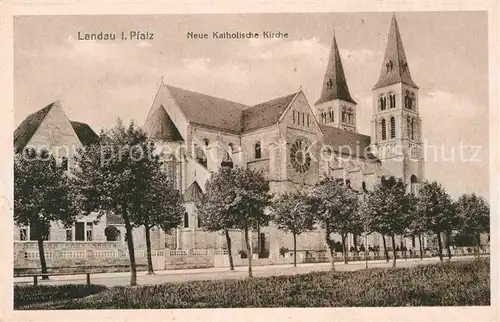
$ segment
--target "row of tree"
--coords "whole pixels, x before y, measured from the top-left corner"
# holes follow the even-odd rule
[[[463,195],[454,203],[444,188],[436,182],[425,182],[421,184],[418,194],[410,193],[402,180],[392,177],[384,178],[370,192],[360,193],[352,188],[341,179],[325,178],[309,189],[301,189],[291,192],[282,193],[273,197],[269,193],[269,186],[261,172],[248,169],[234,168],[236,169],[222,169],[208,180],[204,197],[197,206],[204,228],[210,231],[223,231],[226,237],[229,254],[230,269],[234,269],[231,251],[231,241],[229,233],[230,229],[242,229],[245,233],[246,251],[248,255],[249,276],[251,276],[251,258],[252,251],[248,238],[248,230],[264,226],[273,221],[278,228],[293,235],[294,265],[296,265],[296,240],[298,235],[321,227],[325,234],[325,240],[330,252],[332,269],[334,269],[335,242],[332,238],[333,233],[340,234],[345,263],[347,260],[347,252],[346,241],[349,234],[358,235],[376,233],[382,235],[385,257],[389,262],[388,247],[386,243],[386,236],[390,238],[394,255],[393,265],[396,266],[396,236],[419,238],[421,256],[423,255],[423,235],[436,234],[440,259],[443,260],[442,236],[451,236],[453,231],[475,237],[477,247],[479,247],[479,234],[489,232],[489,206],[483,198],[475,195]],[[451,259],[450,244],[446,242],[448,249],[448,255]]]

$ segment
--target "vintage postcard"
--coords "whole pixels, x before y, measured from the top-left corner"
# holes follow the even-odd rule
[[[498,46],[498,5],[417,7],[336,7],[335,2],[309,8],[304,4],[291,6],[288,12],[251,3],[246,11],[230,4],[188,10],[147,6],[139,13],[130,5],[121,10],[103,5],[101,10],[77,11],[78,6],[45,8],[9,3],[2,17],[2,124],[2,233],[2,303],[4,320],[51,320],[69,317],[64,310],[77,310],[76,318],[133,319],[139,318],[188,320],[313,319],[326,320],[498,320],[498,172]]]

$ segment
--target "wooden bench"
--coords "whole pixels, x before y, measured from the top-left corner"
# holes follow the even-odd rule
[[[55,276],[76,275],[86,275],[86,284],[90,285],[91,284],[90,279],[90,275],[93,274],[105,273],[105,271],[94,271],[90,272],[81,272],[61,273],[55,273],[57,272],[51,273],[42,273],[22,274],[14,274],[14,277],[33,277],[33,285],[38,285],[38,277],[49,276]]]

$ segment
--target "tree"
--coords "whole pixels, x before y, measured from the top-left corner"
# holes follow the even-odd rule
[[[76,221],[78,214],[74,201],[75,196],[69,179],[62,167],[58,166],[56,160],[48,151],[44,150],[38,152],[33,149],[26,149],[14,159],[14,222],[20,226],[29,226],[31,231],[36,236],[31,236],[37,239],[42,273],[47,273],[47,269],[43,241],[48,238],[51,221],[60,221],[65,227],[69,227]],[[42,276],[42,279],[48,279],[48,276]]]
[[[331,259],[331,269],[335,270],[334,261],[334,257],[335,247],[334,243],[331,239],[330,235],[335,232],[341,234],[344,256],[344,260],[347,264],[347,252],[345,243],[348,233],[358,230],[357,226],[361,225],[358,208],[359,203],[357,194],[353,190],[343,183],[343,179],[324,178],[314,186],[311,196],[312,207],[315,219],[325,231],[325,239],[330,251]]]
[[[462,234],[473,236],[474,246],[477,247],[477,253],[479,258],[480,236],[481,233],[489,233],[490,227],[490,211],[488,203],[480,196],[473,194],[465,194],[461,195],[455,204],[456,215],[460,218],[460,224],[459,229]]]
[[[271,216],[265,212],[266,207],[270,205],[270,201],[272,197],[270,193],[269,183],[262,171],[254,170],[246,168],[237,167],[230,170],[232,180],[229,182],[233,184],[231,194],[233,198],[229,207],[229,211],[234,215],[235,223],[235,227],[243,230],[248,258],[248,267],[249,277],[252,278],[252,257],[253,253],[249,238],[249,230],[268,225]]]
[[[370,232],[377,232],[383,235],[385,249],[385,236],[391,236],[393,254],[393,266],[396,266],[397,255],[396,250],[395,235],[403,235],[406,229],[409,225],[409,218],[410,208],[409,199],[406,193],[406,187],[401,179],[397,180],[393,177],[381,180],[381,183],[377,184],[374,190],[370,192],[366,202],[363,205],[366,225]],[[385,251],[387,256],[387,249]]]
[[[165,172],[157,165],[153,163],[151,166],[151,172],[147,174],[149,179],[146,185],[142,186],[137,197],[141,202],[134,205],[132,213],[132,219],[136,227],[144,225],[146,241],[148,266],[148,274],[154,274],[153,269],[151,253],[151,247],[150,230],[154,227],[161,228],[165,233],[170,233],[172,229],[181,225],[183,217],[186,211],[184,204],[182,195],[179,190],[175,188],[171,180]]]
[[[230,237],[229,230],[235,228],[236,224],[234,215],[231,211],[231,206],[235,197],[232,190],[235,184],[231,169],[223,166],[219,171],[213,174],[207,181],[205,185],[205,192],[200,200],[196,200],[196,206],[198,211],[198,215],[201,221],[201,226],[204,230],[212,232],[223,231],[227,242],[230,270],[234,270],[231,246],[232,241]]]
[[[273,219],[279,229],[293,234],[294,260],[294,265],[296,268],[296,237],[302,233],[313,229],[314,219],[311,213],[310,203],[307,194],[299,191],[288,193],[284,193],[275,198],[271,205],[271,211],[273,215]]]
[[[146,136],[143,131],[137,128],[132,121],[126,129],[119,119],[116,125],[112,130],[101,132],[99,144],[88,147],[80,152],[76,160],[78,165],[75,172],[74,185],[79,188],[82,209],[86,212],[95,212],[99,220],[104,214],[109,213],[121,216],[125,225],[131,273],[130,283],[131,287],[137,284],[137,278],[134,247],[132,235],[134,211],[140,208],[143,196],[141,192],[151,178],[151,167],[157,160],[152,148],[148,143]]]
[[[419,189],[419,196],[417,204],[417,210],[425,219],[427,230],[431,231],[436,234],[438,245],[440,261],[443,261],[442,243],[441,234],[450,232],[452,228],[456,225],[457,217],[453,209],[453,204],[451,198],[444,188],[435,181],[431,183],[425,181]]]
[[[423,250],[424,252],[423,246],[422,235],[427,232],[426,218],[420,214],[417,207],[418,205],[418,196],[413,193],[409,193],[407,196],[408,205],[409,225],[409,229],[411,236],[418,236],[419,244],[420,255],[420,259],[423,260]]]

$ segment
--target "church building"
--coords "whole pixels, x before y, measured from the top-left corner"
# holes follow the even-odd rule
[[[311,186],[324,176],[341,178],[361,195],[372,188],[385,176],[401,177],[410,189],[415,189],[424,177],[421,136],[421,122],[418,112],[418,87],[412,80],[396,18],[392,17],[385,54],[378,80],[373,88],[373,115],[370,136],[358,133],[356,124],[357,104],[351,95],[344,72],[337,42],[334,34],[320,96],[312,107],[301,90],[297,92],[251,106],[164,84],[160,85],[144,126],[150,140],[164,156],[164,167],[187,198],[188,213],[174,235],[166,236],[167,247],[180,249],[197,248],[225,248],[225,239],[220,234],[206,232],[201,229],[194,202],[203,192],[205,181],[222,166],[238,166],[263,170],[269,181],[273,194]],[[292,249],[292,237],[271,225],[252,232],[253,250],[260,254],[277,254],[281,247]],[[297,247],[303,250],[325,249],[324,233],[319,230],[298,236]],[[245,249],[241,232],[234,231],[232,236],[234,251]],[[373,233],[366,242],[372,246],[380,245],[380,238]],[[349,236],[349,245],[364,243]]]

